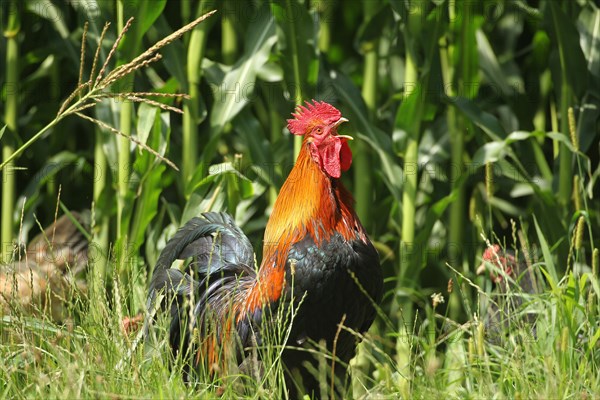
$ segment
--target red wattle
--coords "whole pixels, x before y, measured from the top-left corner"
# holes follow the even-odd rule
[[[347,171],[350,167],[352,163],[352,153],[348,144],[346,140],[343,140],[340,153],[340,159],[341,167],[342,171]]]
[[[321,166],[330,177],[335,178],[339,178],[342,171],[346,171],[350,168],[352,161],[352,153],[346,141],[338,138],[332,138],[329,140],[320,147],[320,162]]]

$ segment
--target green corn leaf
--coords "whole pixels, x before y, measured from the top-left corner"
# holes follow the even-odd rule
[[[579,43],[579,34],[574,24],[561,8],[561,2],[549,1],[546,10],[544,24],[551,38],[557,47],[558,56],[564,63],[565,75],[568,82],[560,82],[560,78],[561,74],[555,74],[554,81],[563,85],[568,84],[574,91],[577,97],[581,98],[587,86],[588,76],[586,64],[582,49]]]
[[[303,4],[290,0],[278,0],[271,3],[271,7],[277,26],[277,48],[279,55],[279,60],[283,70],[283,77],[288,91],[294,100],[300,93],[300,101],[315,98],[315,90],[318,73],[318,48],[316,44],[318,37],[317,27],[313,16]],[[295,77],[297,68],[299,76]]]
[[[552,254],[550,248],[540,227],[537,218],[534,213],[533,218],[537,235],[544,259],[544,263],[545,267],[543,270],[553,291],[555,291],[557,287],[559,281],[558,277],[554,263]]]
[[[275,25],[273,17],[263,10],[258,12],[258,20],[252,24],[246,36],[245,50],[243,55],[234,65],[213,88],[214,102],[210,117],[211,135],[218,135],[224,128],[226,124],[235,118],[248,103],[252,97],[258,71],[268,60],[270,51],[276,41]]]
[[[451,105],[455,106],[472,122],[479,127],[494,140],[499,140],[506,137],[506,132],[496,117],[478,107],[475,102],[461,97],[457,97],[452,100]]]

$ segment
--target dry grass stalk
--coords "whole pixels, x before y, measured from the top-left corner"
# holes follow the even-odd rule
[[[170,106],[166,104],[162,103],[149,99],[141,97],[129,95],[122,95],[121,97],[128,100],[135,102],[141,103],[145,103],[149,105],[154,106],[166,111],[170,111],[178,113],[183,114],[182,110],[178,108]]]
[[[99,57],[100,51],[102,47],[102,43],[106,34],[107,31],[110,25],[110,22],[106,22],[101,33],[94,57],[90,74],[90,80],[91,82],[91,77],[93,77],[95,73],[96,68]]]
[[[103,80],[99,82],[97,86],[99,89],[103,89],[111,85],[120,79],[140,69],[145,67],[150,64],[161,59],[163,56],[157,53],[153,57],[142,62],[136,65],[131,66],[125,69],[120,67],[116,69],[112,72]]]
[[[121,92],[120,95],[123,96],[154,96],[168,98],[177,98],[190,99],[190,95],[183,93],[170,93],[150,92]]]
[[[101,121],[78,112],[75,112],[76,115],[91,122],[120,136],[125,137],[129,140],[134,143],[141,148],[149,152],[162,161],[174,169],[178,171],[177,166],[171,161],[165,157],[161,155],[156,151],[133,137],[126,135],[117,129]]]
[[[55,210],[54,217],[54,223],[52,226],[52,236],[51,243],[55,243],[56,229],[57,225],[56,222],[58,218],[58,211],[60,204],[60,198],[62,189],[62,185],[59,185]]]
[[[102,42],[110,24],[106,23],[101,33],[92,66],[90,80],[82,84],[83,76],[83,65],[85,49],[85,39],[87,31],[87,22],[84,28],[81,53],[81,62],[79,84],[77,88],[64,102],[58,112],[58,116],[73,114],[90,121],[101,127],[126,138],[163,161],[176,170],[178,170],[175,164],[151,148],[131,136],[127,135],[97,119],[85,115],[80,112],[92,107],[98,102],[106,98],[121,98],[140,103],[145,103],[167,111],[183,114],[182,109],[145,98],[149,96],[172,98],[190,98],[185,94],[166,94],[154,92],[139,92],[109,93],[102,91],[120,79],[162,58],[157,51],[177,39],[217,11],[211,11],[188,24],[158,42],[130,62],[122,65],[109,72],[103,77],[107,70],[109,63],[133,21],[133,17],[129,19],[115,41],[95,80],[93,77],[96,67]],[[71,103],[86,87],[90,91],[78,101],[67,108]]]
[[[98,85],[101,80],[104,73],[108,65],[118,46],[122,40],[125,34],[128,30],[132,23],[134,18],[132,16],[127,22],[123,28],[119,35],[115,41],[108,55],[95,80],[94,87]]]
[[[124,68],[128,68],[128,66],[136,65],[146,59],[159,50],[163,47],[167,45],[180,37],[187,32],[192,30],[198,24],[214,14],[216,11],[216,9],[205,14],[188,24],[173,33],[165,38],[159,41],[129,63],[122,66]]]
[[[80,112],[90,108],[103,99],[124,97],[133,101],[146,103],[173,112],[184,113],[181,109],[144,98],[148,96],[160,96],[170,98],[190,98],[185,95],[142,92],[112,93],[105,91],[108,87],[120,79],[160,59],[161,55],[157,51],[176,40],[216,12],[215,10],[205,14],[159,41],[130,62],[117,67],[104,76],[110,61],[132,22],[133,18],[129,19],[113,45],[97,76],[93,78],[98,61],[103,40],[110,24],[106,23],[101,33],[93,61],[89,79],[83,83],[83,70],[80,66],[79,86],[68,96],[59,109],[56,117],[34,135],[0,164],[0,170],[19,156],[33,143],[43,136],[42,135],[68,115],[75,114],[117,134],[123,136],[143,149],[148,151],[159,159],[165,162],[174,169],[179,170],[173,163],[148,146],[94,118],[85,115]],[[82,43],[82,53],[80,59],[83,65],[85,49],[86,44]],[[87,34],[87,25],[84,26],[83,43]],[[87,93],[82,94],[87,87]]]
[[[86,38],[88,30],[88,22],[86,21],[84,25],[81,44],[80,57],[80,67],[78,81],[78,87],[81,86],[83,75],[84,62],[86,43]]]
[[[67,107],[83,90],[84,89],[89,86],[90,82],[88,81],[78,86],[69,96],[63,103],[60,108],[57,114],[57,116],[62,116],[65,111]]]
[[[77,113],[86,110],[86,109],[94,107],[97,104],[95,103],[86,103],[88,104],[84,104],[79,107],[72,110],[72,113]]]

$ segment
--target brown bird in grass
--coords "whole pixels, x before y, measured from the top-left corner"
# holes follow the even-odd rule
[[[518,260],[514,252],[502,249],[499,245],[495,244],[484,251],[481,264],[477,270],[477,274],[482,274],[488,271],[491,280],[494,284],[494,291],[490,297],[484,322],[486,330],[492,342],[498,343],[503,336],[513,327],[523,327],[525,322],[535,336],[535,314],[527,313],[523,309],[527,303],[527,296],[542,292],[542,282],[533,267],[529,267],[522,256]]]
[[[355,355],[358,339],[351,331],[365,333],[375,318],[375,305],[381,300],[383,286],[382,273],[378,255],[353,209],[353,198],[340,179],[341,175],[351,167],[352,153],[347,143],[350,137],[337,134],[338,126],[346,120],[337,109],[327,103],[314,101],[298,108],[288,123],[290,133],[305,137],[295,165],[282,187],[265,230],[262,262],[257,269],[253,250],[247,237],[226,213],[208,212],[187,222],[166,245],[157,262],[150,285],[148,306],[151,310],[158,293],[165,293],[171,304],[170,342],[174,353],[182,351],[189,357],[192,370],[205,368],[213,373],[227,370],[227,361],[233,357],[240,363],[253,352],[249,349],[263,343],[263,329],[285,323],[277,318],[277,312],[291,308],[296,312],[282,355],[290,397],[295,398],[307,393],[318,398],[322,387],[331,388],[334,381],[346,381],[348,361]],[[320,382],[313,372],[319,368],[318,360],[310,350],[320,341],[335,360],[325,359],[328,366],[327,382]],[[170,267],[176,259],[194,259],[184,270]],[[191,302],[192,310],[185,306]]]
[[[72,212],[72,217],[80,226],[79,228],[68,215],[63,215],[30,242],[20,260],[6,265],[0,265],[0,311],[4,314],[10,314],[24,311],[31,314],[47,313],[57,322],[63,321],[67,316],[65,304],[70,298],[75,288],[81,293],[85,293],[87,289],[84,280],[77,279],[86,268],[88,259],[88,240],[80,229],[89,227],[89,212],[80,213]]]

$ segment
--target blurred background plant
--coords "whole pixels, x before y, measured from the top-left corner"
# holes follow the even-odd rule
[[[58,205],[72,211],[92,209],[88,306],[83,306],[87,331],[68,334],[75,338],[101,332],[103,324],[143,310],[148,276],[165,241],[188,219],[206,210],[228,210],[260,251],[263,230],[278,191],[292,165],[299,144],[284,127],[294,106],[314,97],[335,104],[350,121],[342,130],[354,136],[354,165],[343,179],[357,200],[357,210],[383,260],[387,290],[380,315],[353,366],[355,397],[371,392],[406,396],[502,392],[508,397],[560,393],[598,393],[598,304],[598,232],[599,220],[600,12],[593,0],[561,1],[486,0],[481,2],[424,0],[348,2],[336,1],[181,1],[145,0],[89,1],[3,0],[0,78],[4,129],[0,133],[3,161],[22,151],[3,166],[1,238],[3,262],[17,258],[19,245],[39,231],[36,219],[46,226],[54,220]],[[550,332],[516,357],[517,340],[505,347],[485,347],[476,324],[470,324],[491,284],[474,273],[486,244],[481,235],[503,247],[535,253],[551,294],[533,303]],[[214,8],[217,13],[159,51],[162,57],[112,85],[107,100],[80,112],[124,133],[121,137],[103,126],[72,116],[41,132],[81,82],[81,75],[91,78],[104,62],[130,16],[135,18],[109,63],[110,71],[129,62],[158,41]],[[115,327],[116,342],[99,350],[108,370],[126,342]],[[5,367],[3,393],[43,380],[11,376]],[[29,322],[20,326],[24,336],[63,334],[61,329],[36,331]],[[29,361],[8,348],[14,368],[25,371]],[[514,363],[533,370],[529,377],[509,372],[507,357]],[[132,92],[164,94],[153,103],[136,101]],[[98,366],[92,375],[114,383],[116,378]],[[99,393],[117,389],[85,381]],[[85,51],[80,58],[83,29],[86,22]],[[60,352],[53,355],[56,364],[69,356]],[[529,387],[536,377],[543,377],[545,384]],[[588,350],[575,351],[583,336]],[[2,329],[15,328],[13,319],[7,319]],[[532,361],[545,356],[543,368]],[[163,158],[171,160],[180,170],[168,166]],[[113,22],[103,35],[105,21]],[[168,107],[182,108],[182,116]],[[569,379],[579,383],[566,388]]]

